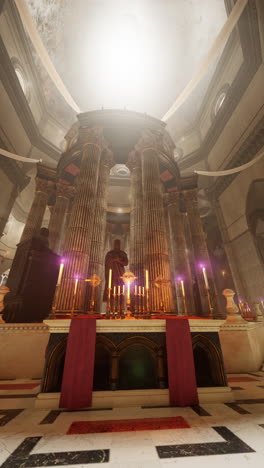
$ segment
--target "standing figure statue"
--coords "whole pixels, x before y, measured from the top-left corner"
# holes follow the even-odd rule
[[[105,261],[105,287],[104,291],[103,300],[105,303],[107,300],[108,283],[109,275],[109,270],[112,269],[112,289],[114,286],[118,287],[119,285],[122,289],[123,284],[123,280],[119,277],[123,276],[125,269],[124,267],[128,265],[128,258],[126,253],[120,249],[120,240],[116,239],[114,242],[114,249],[110,251],[106,254]]]

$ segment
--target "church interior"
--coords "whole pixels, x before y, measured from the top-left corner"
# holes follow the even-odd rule
[[[3,468],[68,466],[94,467],[101,463],[110,468],[152,468],[204,466],[264,466],[264,50],[264,0],[19,0],[0,0],[0,188],[0,463]]]

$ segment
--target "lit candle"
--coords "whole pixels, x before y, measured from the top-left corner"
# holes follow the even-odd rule
[[[64,266],[64,263],[61,263],[60,266],[58,278],[57,282],[57,286],[59,286],[61,282],[62,275]]]
[[[202,268],[204,280],[205,281],[206,289],[210,289],[209,288],[208,280],[205,267]]]
[[[135,295],[137,295],[137,285],[135,285]]]
[[[74,295],[75,296],[77,291],[78,279],[77,277],[75,280]]]
[[[112,269],[109,269],[109,273],[108,284],[108,289],[111,289],[112,277]]]
[[[185,293],[184,282],[185,281],[181,280],[181,284],[182,296],[185,297]]]
[[[120,289],[121,291],[120,285],[118,285],[118,295],[120,295]]]
[[[148,270],[145,270],[146,285],[146,288],[148,291],[149,287],[149,274]]]
[[[115,297],[116,293],[116,286],[114,286],[113,290],[113,294]]]

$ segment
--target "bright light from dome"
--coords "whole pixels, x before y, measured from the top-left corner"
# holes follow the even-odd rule
[[[106,108],[112,106],[122,108],[126,107],[130,109],[140,109],[140,104],[145,95],[146,89],[152,81],[151,78],[153,66],[153,52],[154,46],[149,39],[145,24],[141,24],[140,18],[133,14],[116,14],[113,16],[110,11],[110,15],[99,21],[93,34],[94,50],[96,54],[96,64],[95,62],[97,80],[96,87],[96,94],[102,98],[102,105]]]

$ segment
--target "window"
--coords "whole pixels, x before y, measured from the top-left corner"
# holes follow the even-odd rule
[[[11,60],[13,64],[15,72],[22,90],[28,102],[30,101],[30,94],[28,82],[26,75],[21,64],[17,58],[13,57]]]

